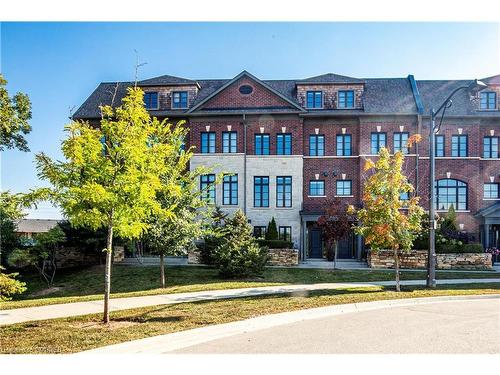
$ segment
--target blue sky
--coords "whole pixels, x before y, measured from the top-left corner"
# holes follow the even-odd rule
[[[67,123],[70,107],[76,109],[101,81],[133,80],[136,48],[142,62],[148,63],[140,69],[139,79],[168,74],[191,78],[232,78],[244,69],[263,79],[280,79],[303,78],[328,72],[359,77],[403,77],[413,73],[417,79],[465,79],[486,77],[500,73],[500,24],[460,23],[1,23],[1,70],[9,82],[8,89],[12,92],[21,90],[30,96],[33,106],[32,133],[27,137],[32,152],[6,151],[1,156],[1,189],[21,192],[37,186],[46,186],[37,177],[33,161],[34,153],[43,151],[52,157],[60,158],[59,144],[63,136],[63,126]],[[59,217],[58,211],[47,205],[40,205],[38,212],[30,213],[30,217],[49,218]]]

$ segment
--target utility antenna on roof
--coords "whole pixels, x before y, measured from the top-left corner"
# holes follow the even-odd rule
[[[136,55],[135,73],[135,76],[134,87],[137,87],[138,77],[138,72],[139,68],[147,64],[147,62],[139,63],[139,55],[137,50],[135,48],[134,51]]]

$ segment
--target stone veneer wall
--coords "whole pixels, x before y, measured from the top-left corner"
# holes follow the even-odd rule
[[[485,270],[492,269],[491,254],[485,253],[447,253],[443,254],[437,254],[437,269],[470,269]],[[413,250],[408,253],[404,253],[400,255],[400,268],[427,268],[427,251],[423,250]],[[388,250],[380,250],[379,252],[368,252],[368,266],[375,269],[380,268],[394,268],[393,252]]]
[[[197,249],[189,249],[187,253],[188,257],[188,264],[201,264],[201,251]]]
[[[299,251],[296,249],[268,249],[269,255],[268,265],[275,266],[293,266],[298,265],[299,261]],[[201,252],[198,250],[188,250],[188,264],[201,264],[200,258]]]

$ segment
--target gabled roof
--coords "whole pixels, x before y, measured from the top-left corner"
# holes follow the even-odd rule
[[[169,75],[160,76],[144,80],[138,82],[138,86],[148,86],[179,85],[195,85],[199,86],[197,82],[193,80],[183,78]]]
[[[496,76],[487,77],[479,80],[487,84],[492,85],[500,85],[500,75],[494,75]]]
[[[364,83],[364,81],[360,79],[352,77],[345,76],[332,73],[324,74],[296,81],[297,84],[329,84],[350,83]]]
[[[48,231],[56,226],[60,220],[48,219],[20,219],[16,224],[16,232],[21,233],[44,233]]]
[[[223,84],[217,89],[203,99],[199,101],[193,107],[186,112],[189,113],[193,113],[205,103],[209,100],[214,97],[232,84],[238,80],[243,77],[247,77],[254,81],[258,83],[271,92],[287,102],[293,107],[302,112],[306,111],[298,104],[295,101],[291,100],[276,90],[267,83],[259,79],[248,72],[244,70],[239,74],[232,79],[228,81]]]
[[[478,211],[474,216],[477,217],[484,217],[493,216],[491,215],[496,213],[499,214],[494,216],[499,216],[500,214],[500,202],[497,202],[489,206]]]

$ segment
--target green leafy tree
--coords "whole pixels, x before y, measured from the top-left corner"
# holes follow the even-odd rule
[[[279,238],[279,234],[277,228],[276,222],[273,216],[271,220],[268,224],[268,227],[265,235],[265,239],[268,240],[278,240]]]
[[[5,269],[0,266],[0,301],[6,301],[11,299],[13,295],[20,294],[27,290],[26,283],[16,280],[18,273],[12,273],[8,274],[1,272]]]
[[[152,215],[167,217],[173,215],[173,207],[163,208],[156,195],[163,189],[170,190],[170,194],[174,195],[182,193],[180,187],[172,181],[165,186],[160,176],[167,175],[169,170],[178,166],[169,162],[171,154],[177,152],[174,145],[170,144],[169,140],[181,131],[181,126],[175,126],[151,117],[144,107],[143,98],[144,92],[139,88],[129,88],[120,106],[114,109],[110,106],[101,106],[102,118],[98,127],[82,121],[74,121],[65,128],[68,137],[62,142],[62,150],[66,161],[53,161],[43,153],[36,155],[38,175],[52,184],[52,188],[39,190],[38,194],[39,198],[47,198],[59,205],[71,224],[77,227],[86,227],[96,230],[103,227],[107,229],[106,242],[106,258],[104,292],[104,323],[109,322],[109,304],[113,239],[115,235],[125,239],[137,239],[149,228],[148,218]]]
[[[440,226],[440,228],[444,235],[447,231],[457,231],[458,229],[457,222],[457,217],[455,209],[453,205],[451,205],[448,210],[447,212],[441,221]]]
[[[382,249],[389,249],[393,251],[394,255],[396,278],[396,290],[400,292],[399,267],[399,252],[406,252],[411,250],[414,241],[421,229],[421,219],[424,212],[418,203],[420,198],[413,196],[407,201],[400,199],[400,193],[405,192],[411,192],[415,189],[408,181],[402,170],[405,155],[401,152],[396,152],[393,157],[385,147],[379,153],[379,158],[375,163],[369,159],[365,166],[365,171],[375,172],[364,182],[363,203],[363,208],[357,211],[358,225],[354,228],[355,232],[363,236],[373,252]],[[418,141],[418,137],[410,137],[410,143]],[[354,212],[352,205],[349,212]]]
[[[22,210],[23,204],[23,199],[21,194],[12,194],[8,191],[0,192],[0,264],[6,264],[8,256],[13,250],[21,246],[20,238],[16,233],[16,222],[24,217],[25,215]]]
[[[26,139],[23,137],[31,131],[31,127],[29,121],[32,115],[31,110],[31,102],[26,94],[19,92],[12,97],[10,97],[6,87],[7,83],[2,74],[0,74],[0,151],[7,149],[17,148],[22,151],[29,151]]]

